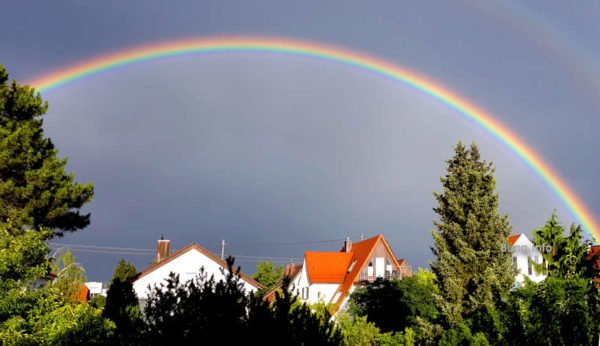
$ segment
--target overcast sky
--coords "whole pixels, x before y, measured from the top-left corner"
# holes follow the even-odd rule
[[[304,58],[260,53],[235,53],[178,58],[129,66],[79,81],[43,95],[50,105],[45,127],[79,181],[94,181],[96,196],[87,208],[93,218],[89,228],[54,241],[82,245],[153,249],[162,233],[176,250],[194,241],[217,253],[223,238],[230,243],[225,252],[236,255],[300,259],[306,250],[340,250],[341,241],[312,244],[256,245],[266,243],[303,243],[383,233],[398,257],[405,258],[415,267],[426,267],[431,257],[434,190],[440,190],[439,179],[457,141],[478,143],[486,160],[494,162],[502,212],[509,214],[515,233],[527,233],[543,224],[555,208],[566,225],[576,220],[545,183],[499,141],[455,111],[404,85],[346,66]],[[596,215],[600,214],[597,183],[600,153],[596,138],[600,123],[599,25],[600,2],[536,1],[523,5],[518,1],[488,2],[462,1],[379,2],[349,1],[254,1],[142,1],[21,1],[3,5],[5,15],[0,23],[0,62],[21,82],[91,57],[145,43],[227,34],[280,36],[332,44],[378,56],[427,76],[489,111],[531,145],[563,177]],[[90,280],[108,280],[120,256],[126,258],[142,270],[154,256],[77,252]],[[238,262],[250,274],[259,258],[247,257]]]

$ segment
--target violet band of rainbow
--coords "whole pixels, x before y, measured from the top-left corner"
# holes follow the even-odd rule
[[[557,196],[592,238],[600,239],[600,227],[590,210],[553,168],[547,164],[540,155],[488,112],[429,78],[402,67],[397,64],[376,57],[331,45],[285,38],[263,37],[254,37],[220,36],[180,40],[139,46],[100,56],[43,75],[28,82],[40,92],[44,93],[81,79],[112,69],[141,62],[191,54],[238,52],[265,52],[300,56],[329,61],[368,71],[401,83],[417,90],[452,108],[484,129],[503,143],[529,166]]]

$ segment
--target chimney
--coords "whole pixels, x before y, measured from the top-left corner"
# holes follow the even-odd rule
[[[163,236],[160,237],[162,238],[158,240],[157,245],[157,250],[156,263],[159,263],[169,257],[170,253],[170,240],[165,240]]]
[[[352,242],[348,236],[345,242],[344,240],[344,252],[350,252],[352,248]]]

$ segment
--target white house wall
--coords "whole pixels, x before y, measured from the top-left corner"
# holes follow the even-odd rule
[[[314,304],[320,302],[322,302],[326,304],[329,303],[339,287],[339,284],[335,283],[315,283],[310,286],[309,293],[309,298],[307,302],[310,304]]]
[[[523,283],[526,277],[535,282],[538,283],[542,281],[546,278],[546,274],[536,273],[534,269],[530,275],[529,272],[529,257],[534,261],[538,258],[536,263],[540,264],[544,261],[542,255],[530,240],[525,236],[520,236],[513,245],[511,249],[514,264],[515,262],[518,272],[514,283],[519,284]]]
[[[298,295],[301,301],[311,304],[314,304],[320,302],[329,303],[339,287],[339,283],[310,283],[306,269],[306,262],[304,262],[302,269],[298,275],[294,279],[291,284],[291,289],[294,294]],[[307,299],[303,299],[302,293],[305,288],[308,288],[308,295]]]
[[[165,282],[171,272],[179,274],[180,282],[183,283],[195,277],[199,272],[201,267],[203,267],[208,277],[214,274],[215,281],[224,280],[226,276],[219,270],[223,267],[205,255],[194,249],[191,250],[183,254],[135,281],[133,285],[134,290],[140,300],[146,300],[148,297],[148,286],[158,285]],[[248,292],[256,290],[256,288],[242,279],[244,289]],[[227,274],[227,269],[224,273]]]

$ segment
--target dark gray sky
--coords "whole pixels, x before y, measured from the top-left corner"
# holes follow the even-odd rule
[[[253,53],[239,53],[179,58],[130,66],[79,81],[43,95],[51,103],[45,127],[79,181],[94,181],[96,196],[87,209],[93,213],[90,228],[55,241],[73,244],[151,249],[162,233],[171,240],[175,249],[194,241],[217,253],[221,239],[228,240],[227,254],[300,258],[307,249],[337,251],[342,242],[270,246],[252,244],[307,242],[383,233],[398,256],[408,259],[416,268],[429,262],[434,201],[432,191],[440,189],[439,178],[457,140],[479,143],[485,158],[495,163],[502,212],[508,213],[516,232],[528,232],[544,223],[555,208],[565,224],[576,221],[550,189],[506,147],[456,112],[406,86],[348,67],[304,58]],[[595,138],[600,124],[599,27],[600,3],[552,1],[490,3],[465,1],[378,2],[350,1],[167,2],[149,1],[93,1],[14,2],[3,6],[5,15],[0,23],[0,62],[20,82],[88,58],[140,44],[193,37],[230,34],[282,36],[338,45],[387,59],[434,79],[492,113],[538,151],[574,189],[596,215],[600,213],[600,201],[595,184],[600,166],[600,151]],[[120,256],[142,268],[152,260],[152,255],[77,252],[91,280],[108,280]],[[244,271],[252,272],[257,259],[247,258],[240,262]]]

